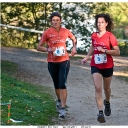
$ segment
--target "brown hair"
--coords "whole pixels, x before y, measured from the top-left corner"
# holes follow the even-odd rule
[[[60,19],[60,21],[62,17],[61,16],[59,12],[53,12],[50,17],[50,19],[51,21],[54,16],[58,16]]]
[[[110,32],[111,32],[114,26],[113,23],[113,19],[111,18],[109,14],[105,14],[101,13],[103,14],[98,14],[95,16],[95,20],[96,28],[98,29],[97,25],[98,19],[99,18],[104,18],[107,24],[108,23],[107,27],[106,25],[106,30]]]

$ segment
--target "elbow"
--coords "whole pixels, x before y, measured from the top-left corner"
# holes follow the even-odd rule
[[[120,55],[120,50],[118,50],[118,55]]]
[[[116,55],[119,56],[120,56],[120,50],[118,50]]]
[[[39,45],[37,48],[37,51],[40,51]]]
[[[118,55],[119,57],[120,55],[120,50]]]
[[[39,51],[39,48],[37,46],[37,51]]]

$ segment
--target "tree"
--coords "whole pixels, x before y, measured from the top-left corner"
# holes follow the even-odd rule
[[[46,3],[48,2],[42,3],[22,3],[18,2],[20,3],[1,3],[1,23],[6,24],[12,25],[20,27],[38,30],[43,31],[47,29],[50,25],[50,21],[49,18],[50,14],[54,11],[58,11],[61,13],[63,22],[62,23],[63,26],[69,29],[74,33],[76,37],[81,39],[83,41],[84,49],[88,48],[90,45],[90,38],[89,38],[95,29],[94,18],[95,15],[100,12],[101,13],[110,13],[114,20],[115,26],[116,28],[120,28],[120,27],[124,28],[128,23],[127,19],[128,15],[128,3],[121,3],[105,2],[99,3],[101,2],[76,2],[78,3],[72,2],[64,2],[56,3],[58,2],[52,3]],[[1,37],[4,43],[4,37],[11,38],[13,44],[15,42],[15,46],[16,45],[20,42],[22,43],[20,44],[25,44],[27,41],[27,45],[36,47],[36,45],[38,41],[38,36],[42,36],[39,34],[32,33],[26,32],[20,32],[16,30],[14,30],[8,29],[8,31],[2,28],[2,32],[3,36]],[[17,37],[17,41],[15,41],[14,41],[14,37]]]
[[[90,35],[90,33],[87,27],[87,26],[91,25],[90,24],[88,20],[89,16],[90,6],[92,3],[2,3],[1,9],[2,19],[2,23],[5,24],[10,24],[21,27],[39,30],[45,31],[43,30],[47,29],[50,25],[49,18],[50,14],[54,11],[58,11],[62,14],[63,20],[63,21],[67,21],[62,23],[66,28],[71,29],[76,36],[82,36],[86,37]],[[34,37],[35,35],[36,34],[24,32],[23,40],[24,39],[29,38],[26,40],[31,40],[33,35]],[[67,8],[66,6],[71,6],[71,8]],[[86,38],[84,38],[82,39],[86,41]],[[38,38],[37,36],[36,40],[37,42],[37,38]],[[11,32],[13,31],[11,30],[10,30]],[[68,11],[69,13],[66,12]],[[82,13],[85,12],[87,13]]]
[[[100,12],[101,13],[109,13],[113,19],[114,24],[114,28],[113,32],[116,36],[118,38],[124,38],[122,39],[126,38],[124,34],[124,30],[128,25],[128,8],[127,10],[128,6],[128,3],[126,2],[103,2],[105,3],[101,2],[103,3],[99,2],[97,2],[93,4],[93,13],[94,15]]]
[[[90,14],[92,13],[92,9],[91,8],[93,7],[91,7],[93,3],[82,2],[80,3],[73,3],[70,2],[66,3],[62,3],[62,8],[63,6],[62,10],[63,22],[64,20],[63,24],[66,28],[70,29],[75,35],[77,38],[81,38],[79,39],[84,43],[82,44],[86,46],[85,47],[84,49],[90,46],[90,40],[88,38],[91,34],[93,30],[93,26],[91,22],[90,23],[90,19],[92,19],[91,15]]]
[[[53,5],[49,3],[1,3],[1,23],[4,24],[12,25],[20,27],[32,29],[44,31],[49,25],[47,21],[47,17],[50,12],[49,11],[52,7]],[[7,37],[8,39],[13,41],[11,42],[8,43],[12,43],[13,46],[20,44],[24,47],[29,47],[33,45],[35,47],[38,40],[38,36],[40,36],[40,35],[33,33],[20,31],[16,30],[8,29],[9,30],[2,29],[2,35],[3,33],[2,39],[2,43],[6,43],[4,45],[8,44],[4,37]],[[3,34],[6,33],[7,35]],[[14,38],[15,37],[17,38]],[[12,39],[13,37],[13,40]],[[34,42],[34,45],[33,44]],[[23,45],[24,44],[26,45]]]

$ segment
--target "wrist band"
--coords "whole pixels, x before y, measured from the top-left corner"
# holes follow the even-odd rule
[[[75,47],[76,49],[76,46],[72,46]]]

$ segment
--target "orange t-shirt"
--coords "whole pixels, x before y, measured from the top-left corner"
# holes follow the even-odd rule
[[[101,54],[103,53],[99,51],[98,52],[97,47],[100,46],[107,50],[110,50],[112,46],[118,46],[118,43],[115,36],[110,32],[106,31],[106,32],[103,36],[99,37],[98,38],[97,32],[94,32],[91,37],[92,39],[92,44],[94,47],[94,53],[91,60],[91,64],[89,65],[94,66],[100,69],[112,68],[114,65],[113,59],[111,55],[107,54],[106,55],[107,59],[107,63],[97,64],[95,64],[94,59],[94,55],[97,54]]]
[[[50,62],[62,62],[66,60],[69,60],[69,56],[66,49],[66,40],[67,38],[71,38],[75,36],[67,29],[62,27],[61,27],[59,31],[59,32],[55,29],[51,27],[45,31],[42,35],[40,42],[42,42],[42,44],[46,43],[48,46],[49,47],[60,47],[60,46],[64,47],[65,51],[65,55],[63,56],[54,56],[52,52],[49,52],[48,55],[47,61]]]

